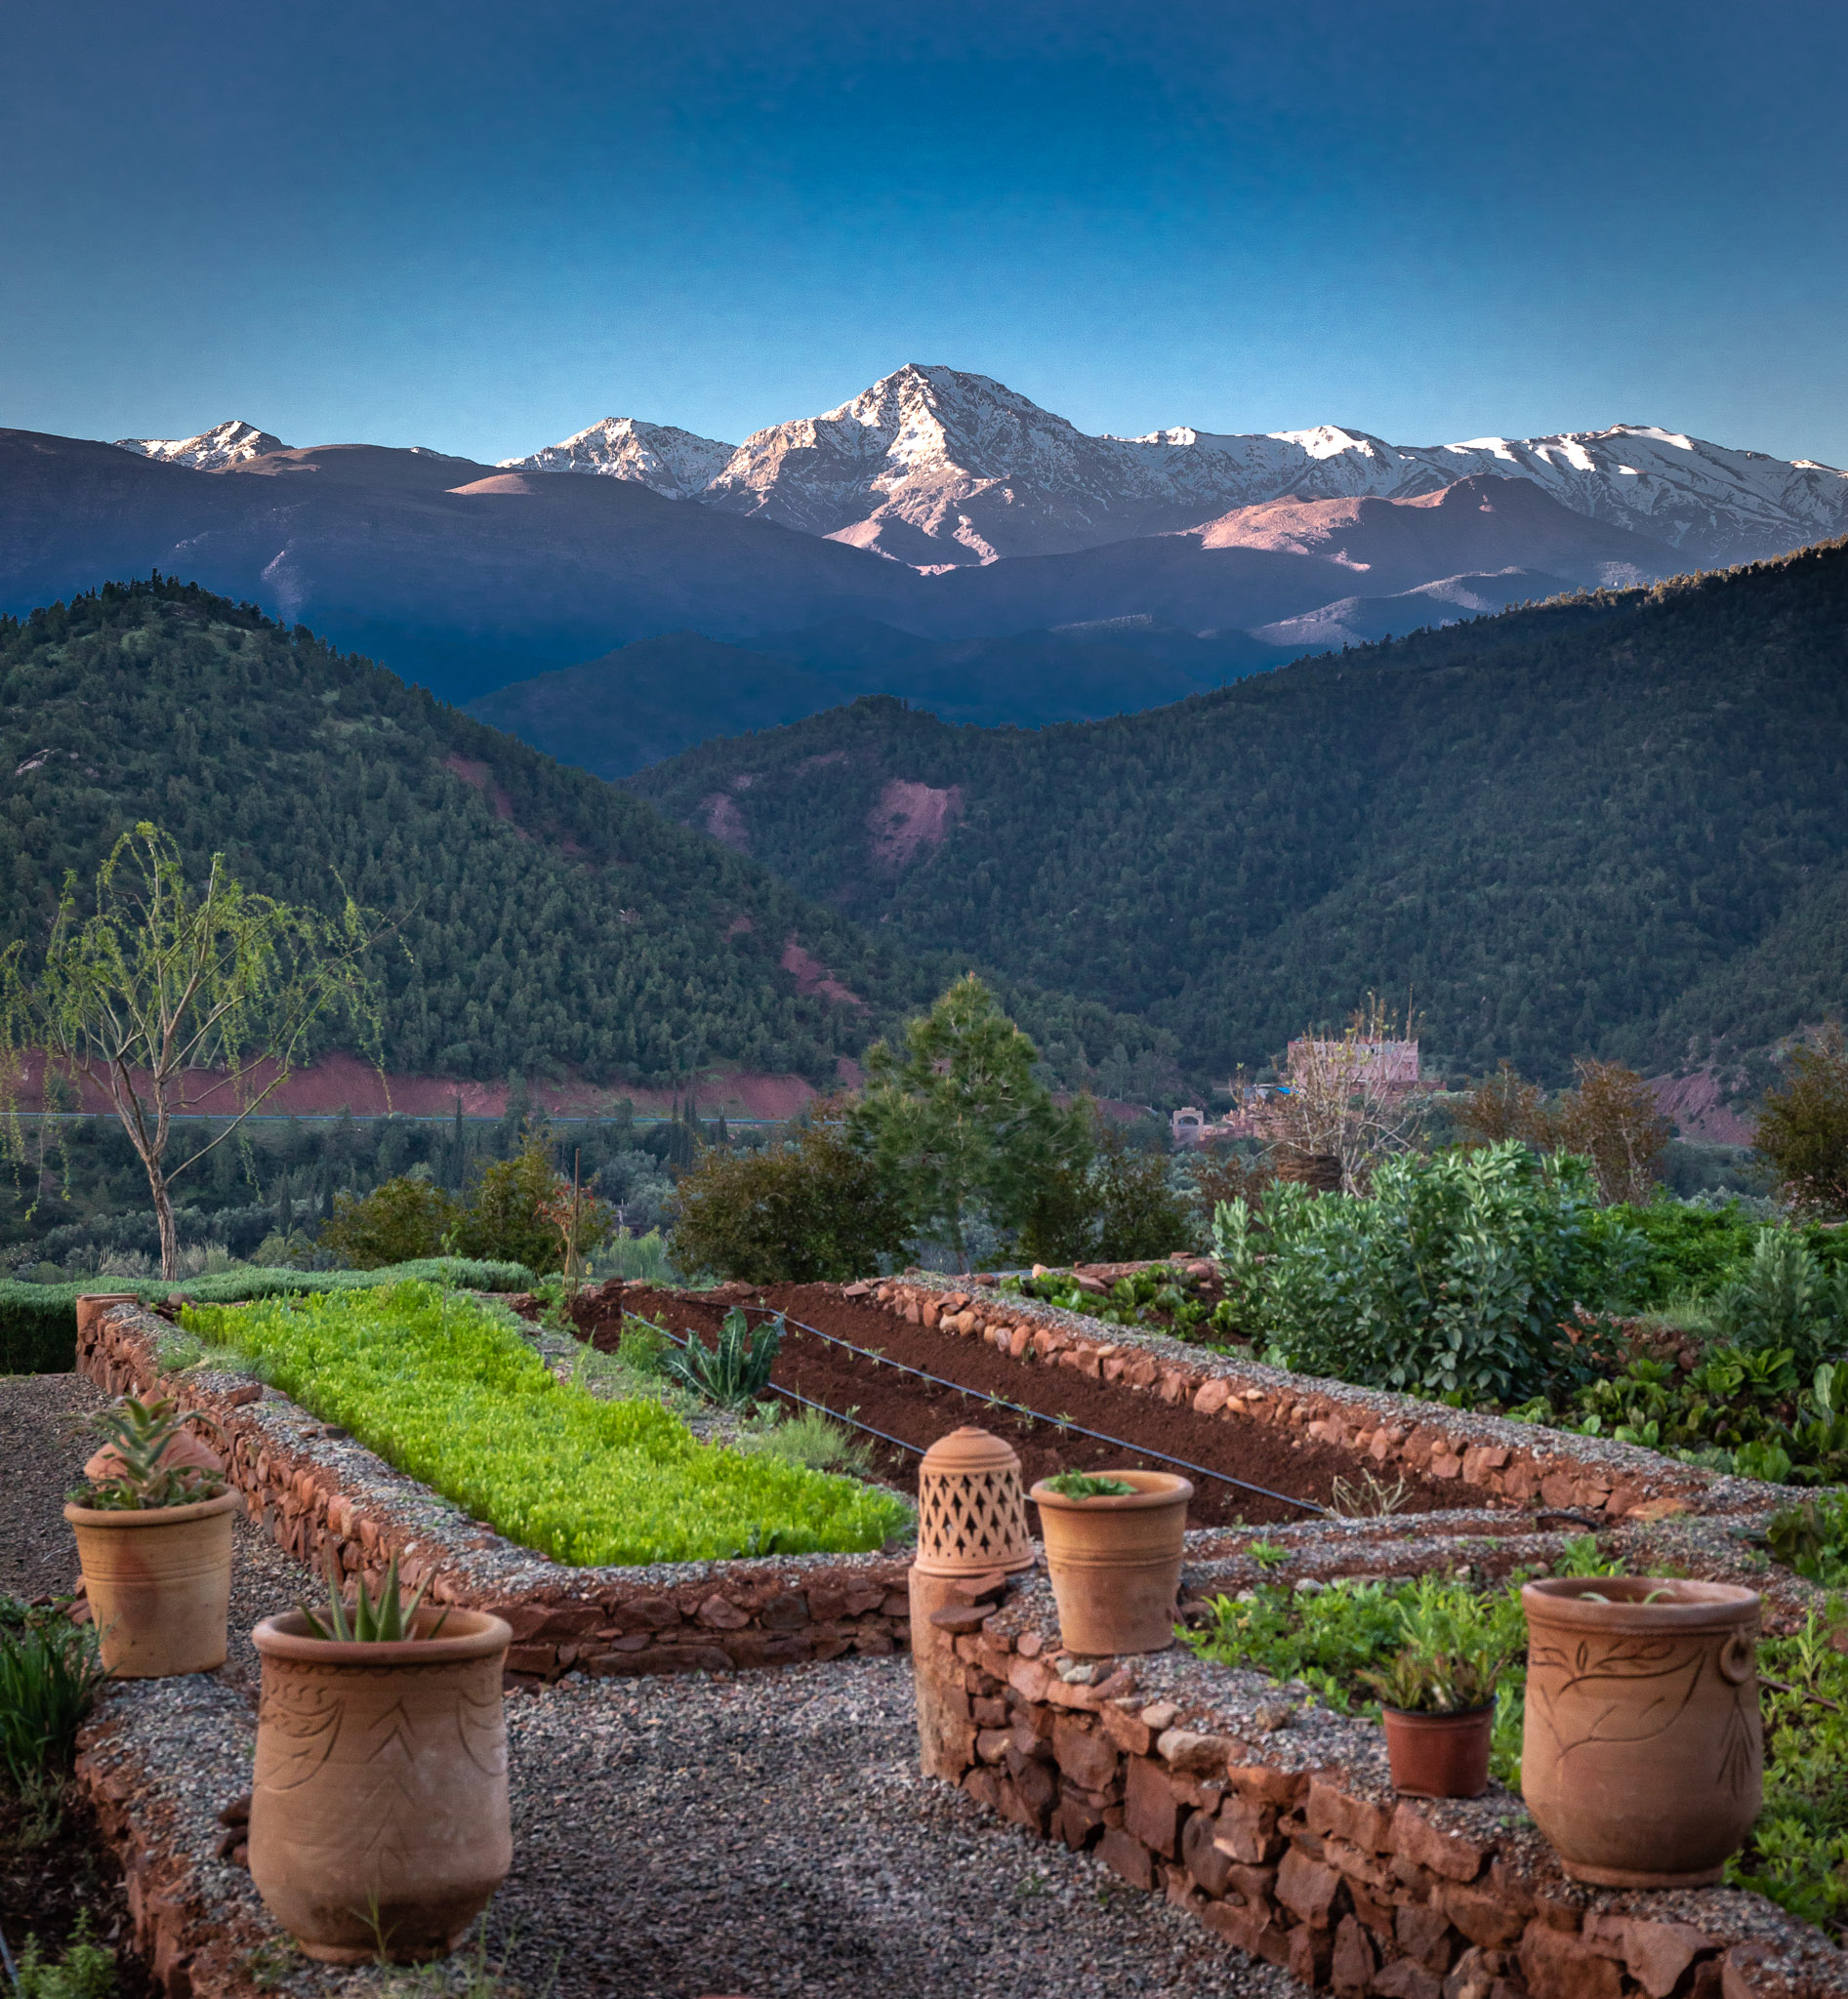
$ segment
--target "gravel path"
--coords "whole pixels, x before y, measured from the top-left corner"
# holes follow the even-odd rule
[[[910,1661],[901,1657],[741,1674],[565,1683],[509,1698],[516,1862],[487,1916],[489,1954],[528,1997],[621,1994],[623,1999],[693,1999],[719,1993],[760,1999],[1285,1999],[1298,1989],[1284,1974],[1237,1955],[1181,1912],[1126,1886],[1094,1860],[1031,1839],[918,1771]],[[250,1624],[313,1588],[312,1578],[239,1519],[228,1665],[221,1675],[130,1684],[110,1693],[211,1893],[231,1918],[267,1924],[245,1873],[216,1859],[218,1807],[248,1786],[256,1668]],[[21,1563],[15,1588],[67,1588],[76,1563],[59,1507],[87,1448],[62,1428],[102,1399],[76,1376],[0,1378],[0,1441],[9,1444],[9,1478],[0,1489],[0,1546]],[[316,1969],[296,1958],[280,1985],[301,1999],[440,1990],[439,1977]],[[468,1968],[455,1962],[447,1982],[459,1990]]]
[[[7,1471],[0,1483],[0,1591],[26,1600],[70,1590],[78,1575],[74,1536],[62,1512],[67,1491],[79,1481],[82,1465],[98,1445],[83,1427],[86,1416],[106,1405],[103,1393],[75,1374],[0,1376],[0,1463]]]

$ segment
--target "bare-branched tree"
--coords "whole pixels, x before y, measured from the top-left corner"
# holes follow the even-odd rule
[[[1355,1012],[1338,1040],[1306,1033],[1289,1046],[1289,1087],[1261,1104],[1255,1120],[1283,1176],[1301,1178],[1328,1191],[1366,1194],[1376,1169],[1384,1160],[1416,1148],[1424,1131],[1432,1091],[1417,1075],[1415,1020],[1409,1008],[1403,1018],[1370,994],[1367,1004]]]

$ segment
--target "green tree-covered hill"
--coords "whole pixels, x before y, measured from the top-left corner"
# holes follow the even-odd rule
[[[1306,1023],[1337,1019],[1374,988],[1423,1012],[1430,1056],[1444,1067],[1480,1069],[1502,1057],[1554,1077],[1586,1051],[1655,1066],[1701,1058],[1715,1040],[1754,1045],[1848,1003],[1848,543],[1828,543],[1780,560],[1627,592],[1595,592],[1295,664],[1154,712],[1041,730],[954,728],[890,699],[868,699],[792,726],[704,746],[631,781],[674,817],[712,824],[793,885],[923,951],[957,943],[1010,974],[1137,1013],[1176,1035],[1192,1074],[1262,1062]],[[910,815],[932,794],[942,837],[895,843],[882,832]]]
[[[663,818],[647,803],[472,720],[368,662],[191,586],[160,580],[105,589],[0,625],[1,939],[44,936],[66,869],[87,885],[119,831],[145,817],[171,831],[194,867],[220,848],[246,883],[295,902],[329,906],[345,887],[397,923],[375,962],[387,999],[385,1055],[390,1068],[470,1077],[582,1075],[593,1081],[659,1081],[719,1063],[832,1080],[837,1063],[948,983],[967,955],[916,956],[805,900],[760,866]],[[1009,989],[1010,1002],[1044,1038],[1124,1036],[1147,1049],[1147,1031],[1052,998]],[[863,1003],[830,998],[818,979],[822,968]]]

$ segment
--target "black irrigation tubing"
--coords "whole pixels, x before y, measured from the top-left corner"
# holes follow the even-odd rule
[[[1326,1518],[1330,1510],[1318,1503],[1284,1494],[1140,1445],[1134,1444],[979,1391],[890,1359],[764,1307],[744,1308],[783,1319],[784,1323],[824,1341],[883,1366],[1001,1408],[1142,1455]]]

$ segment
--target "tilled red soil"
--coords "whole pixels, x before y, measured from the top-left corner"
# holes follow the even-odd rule
[[[832,1345],[788,1323],[772,1382],[921,1449],[960,1426],[975,1423],[1004,1437],[1017,1450],[1028,1483],[1064,1469],[1173,1469],[1158,1452],[1288,1497],[1275,1498],[1194,1472],[1189,1523],[1193,1527],[1280,1524],[1306,1517],[1290,1497],[1327,1504],[1336,1476],[1358,1483],[1363,1466],[1352,1452],[1307,1440],[1292,1440],[1260,1423],[1211,1418],[1065,1369],[1018,1363],[978,1341],[946,1338],[872,1306],[842,1299],[831,1285],[773,1285],[751,1298],[819,1331],[957,1385],[937,1386]],[[713,1341],[730,1302],[632,1285],[584,1298],[579,1324],[600,1350],[615,1350],[624,1311],[654,1319],[676,1332],[694,1331]],[[882,1445],[877,1449],[880,1477],[915,1493],[918,1457]],[[1406,1511],[1435,1510],[1458,1503],[1455,1491],[1429,1481],[1407,1485]],[[1124,1442],[1109,1445],[1059,1427],[1060,1418]],[[1035,1410],[1032,1418],[990,1406],[990,1396]]]

